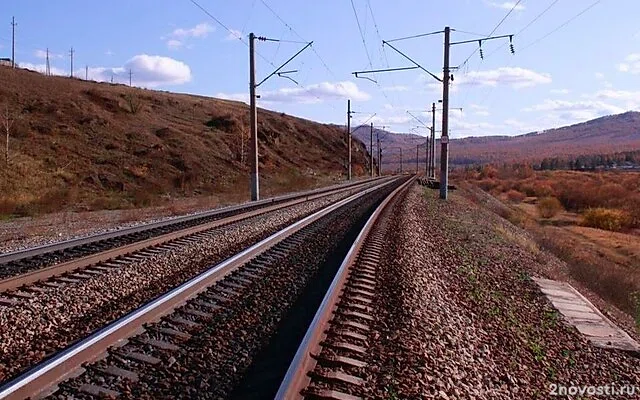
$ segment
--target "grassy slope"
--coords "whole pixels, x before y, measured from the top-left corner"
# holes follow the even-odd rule
[[[246,104],[204,97],[153,91],[59,77],[48,77],[32,72],[0,67],[0,108],[4,125],[6,106],[15,121],[11,129],[9,166],[0,160],[0,214],[14,213],[23,214],[61,210],[71,206],[75,209],[99,209],[158,204],[161,198],[215,194],[232,196],[240,201],[248,195],[248,110]],[[265,195],[304,188],[337,179],[344,172],[345,135],[337,128],[265,110],[258,110],[262,191]],[[354,142],[355,175],[364,173],[364,147],[358,142]]]

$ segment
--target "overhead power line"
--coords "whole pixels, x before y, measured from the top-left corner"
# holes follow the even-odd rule
[[[563,28],[581,16],[603,0],[598,0],[593,3],[563,23],[546,34],[523,47],[520,51],[524,51],[524,50],[529,48],[550,36],[556,32]]]
[[[509,16],[520,4],[522,0],[518,0],[507,13],[492,30],[487,36],[492,36],[495,32]],[[476,48],[458,67],[458,68],[462,68],[469,60],[479,49],[480,48]]]
[[[290,25],[271,7],[266,2],[265,0],[261,0],[261,2],[279,21],[295,35],[299,38],[305,43],[309,42],[303,37]],[[320,55],[312,45],[311,49],[323,66],[329,73],[334,79],[338,79],[336,75],[331,69]]]
[[[540,13],[514,35],[514,37],[519,35],[527,29],[532,25],[551,9],[559,0],[555,0]],[[506,46],[506,43],[504,43],[498,47],[487,55],[486,57],[489,57],[494,54],[500,50],[505,46]],[[519,49],[520,52],[523,49]]]
[[[351,5],[354,13],[358,28],[361,38],[369,64],[368,64],[372,69],[373,67],[372,62],[366,43],[365,39],[359,19],[353,0],[351,0]]]

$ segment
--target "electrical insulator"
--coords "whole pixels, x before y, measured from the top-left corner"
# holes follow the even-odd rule
[[[483,51],[481,45],[482,47],[482,41],[478,41],[479,45],[479,52],[481,60],[485,59],[484,58]]]
[[[510,50],[511,54],[515,54],[514,46],[512,42],[512,40],[513,36],[509,36],[510,44]]]

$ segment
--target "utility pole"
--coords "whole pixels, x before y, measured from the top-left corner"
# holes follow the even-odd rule
[[[419,170],[419,150],[420,144],[416,145],[416,175],[418,174]]]
[[[379,178],[382,174],[381,163],[381,150],[380,143],[379,130],[376,134],[377,142],[377,149],[378,155],[377,153],[378,169],[378,174]]]
[[[71,47],[70,52],[70,62],[71,66],[70,77],[73,78],[73,57],[74,51],[73,47]]]
[[[449,92],[449,87],[450,69],[449,64],[450,42],[450,27],[446,26],[444,34],[444,57],[443,80],[443,95],[442,99],[443,103],[442,129],[441,144],[441,157],[440,161],[441,165],[440,178],[440,199],[446,200],[448,193],[448,144],[449,140],[448,133]]]
[[[306,49],[311,46],[314,42],[309,42],[301,49],[260,82],[256,84],[255,59],[255,40],[277,42],[281,41],[277,39],[273,39],[261,36],[256,36],[252,31],[249,35],[249,77],[250,117],[251,156],[250,167],[250,182],[251,200],[255,201],[259,200],[259,164],[258,151],[259,147],[258,143],[257,120],[257,110],[256,99],[260,96],[256,95],[256,90],[259,86],[270,78],[275,75],[293,80],[285,75],[298,71],[279,71],[288,64]]]
[[[249,35],[250,67],[249,75],[250,87],[250,120],[251,142],[251,171],[250,175],[251,193],[251,201],[259,201],[259,181],[258,168],[259,164],[258,155],[257,119],[256,92],[255,58],[254,43],[256,38],[254,33],[250,33]]]
[[[86,65],[85,68],[85,81],[88,81],[88,65]]]
[[[11,22],[12,28],[12,68],[15,68],[15,28],[17,24],[15,22],[15,17],[12,17],[12,24]]]
[[[429,161],[430,163],[429,157],[431,152],[430,151],[430,139],[428,136],[427,139],[425,143],[425,177],[428,178],[429,176]]]
[[[130,68],[129,73],[129,84],[131,88],[132,85],[132,71]]]
[[[403,160],[402,149],[400,146],[400,172],[402,175],[403,171]]]
[[[46,52],[46,75],[49,76],[50,76],[51,72],[50,73],[50,68],[49,51],[47,47]]]
[[[429,166],[430,172],[429,177],[435,180],[435,154],[436,156],[435,147],[435,130],[436,132],[435,123],[435,116],[436,104],[434,101],[432,104],[432,121],[431,136],[430,141],[431,139],[430,157]]]
[[[373,157],[373,123],[371,123],[370,138],[370,177],[372,177],[374,176]]]
[[[347,131],[348,161],[348,174],[347,179],[350,181],[352,178],[352,168],[351,164],[352,162],[351,141],[351,130],[350,126],[351,114],[351,105],[350,98],[347,102]]]

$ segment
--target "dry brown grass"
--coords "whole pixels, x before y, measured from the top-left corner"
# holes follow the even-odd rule
[[[45,212],[70,209],[77,211],[163,205],[175,198],[217,196],[230,200],[241,201],[248,199],[248,107],[243,103],[196,96],[155,91],[43,75],[23,70],[0,67],[0,109],[8,103],[19,115],[12,128],[11,155],[9,166],[0,161],[0,214],[29,215]],[[266,195],[298,190],[340,179],[344,173],[343,161],[346,150],[343,130],[339,128],[261,109],[257,112],[262,193]],[[366,162],[364,145],[354,141],[354,174],[364,174]]]
[[[575,225],[578,218],[571,218],[569,213],[562,213],[562,221],[570,224],[558,226],[541,222],[530,209],[532,205],[523,203],[510,206],[484,192],[484,199],[482,193],[462,185],[465,194],[476,203],[480,204],[518,226],[525,229],[533,237],[539,248],[550,252],[565,262],[567,266],[567,271],[563,271],[613,305],[635,318],[640,330],[640,265],[640,238],[636,235],[624,233],[611,232]],[[536,254],[535,248],[531,248],[525,238],[518,238],[517,234],[506,230],[503,235],[529,248]]]
[[[506,194],[508,200],[513,203],[519,203],[523,201],[526,197],[526,195],[521,192],[517,190],[511,189]]]

